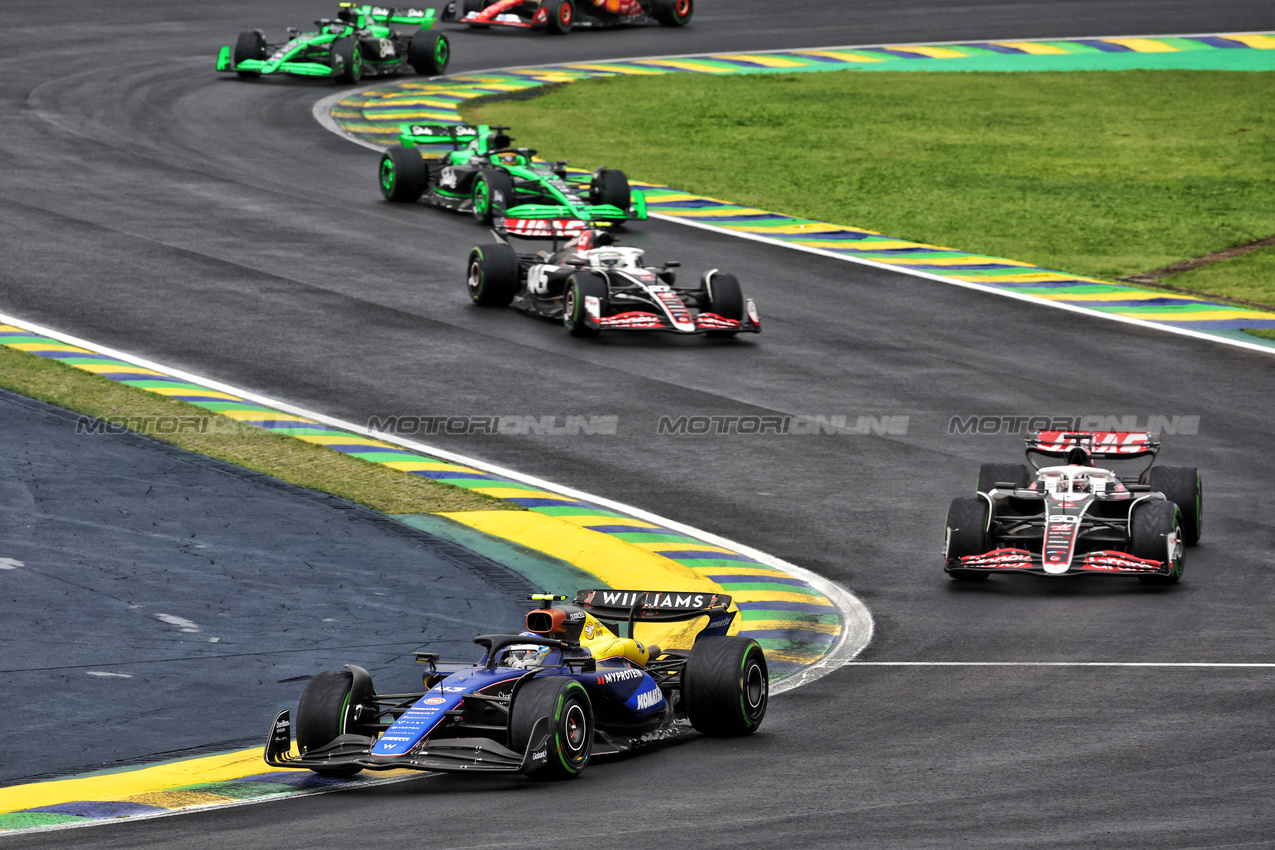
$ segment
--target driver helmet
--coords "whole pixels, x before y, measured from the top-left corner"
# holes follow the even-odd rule
[[[1068,464],[1080,466],[1091,466],[1090,454],[1087,448],[1079,446],[1075,446],[1067,450],[1065,458]]]
[[[548,646],[537,644],[515,644],[508,647],[500,663],[504,666],[526,669],[534,667],[541,666],[550,649]],[[524,632],[523,635],[531,637],[539,637],[533,633]]]

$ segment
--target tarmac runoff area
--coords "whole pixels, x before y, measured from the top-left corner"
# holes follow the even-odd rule
[[[796,566],[657,516],[412,444],[392,444],[349,425],[2,316],[0,343],[190,403],[204,411],[276,430],[376,462],[508,499],[527,509],[391,517],[156,441],[0,390],[0,425],[9,437],[0,453],[0,583],[7,662],[0,682],[41,711],[19,714],[0,782],[17,783],[0,789],[0,830],[65,827],[329,790],[342,784],[394,781],[396,774],[336,781],[301,771],[263,771],[260,745],[275,710],[295,703],[308,676],[349,663],[367,665],[381,690],[413,691],[418,682],[409,651],[425,646],[450,658],[472,657],[471,635],[508,629],[526,610],[517,600],[534,589],[568,593],[586,585],[730,592],[741,614],[732,631],[755,637],[766,649],[776,694],[850,661],[871,640],[871,616],[853,594]],[[670,636],[650,635],[663,645],[678,645]]]

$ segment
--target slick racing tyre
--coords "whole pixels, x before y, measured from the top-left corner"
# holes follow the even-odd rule
[[[707,310],[723,318],[739,321],[743,320],[745,305],[740,284],[734,275],[713,271],[704,276],[703,285],[706,294]],[[736,336],[737,331],[723,330],[706,332],[706,336],[720,338]]]
[[[233,60],[236,67],[242,62],[248,60],[265,60],[267,56],[267,43],[262,31],[244,31],[239,34],[236,43],[233,54]],[[238,76],[245,78],[260,78],[260,73],[256,71],[237,71]]]
[[[626,176],[622,171],[610,169],[603,169],[594,176],[590,188],[590,202],[596,205],[603,204],[615,206],[623,212],[627,212],[632,204],[630,186]]]
[[[506,244],[492,244],[474,248],[469,255],[467,285],[470,298],[475,304],[486,307],[501,307],[508,306],[520,287],[519,259],[513,249]]]
[[[654,0],[651,7],[651,13],[660,25],[670,27],[681,27],[686,25],[691,19],[693,12],[693,0]]]
[[[1130,552],[1134,557],[1162,561],[1168,559],[1168,537],[1176,531],[1179,540],[1172,561],[1170,574],[1139,576],[1141,582],[1149,584],[1176,584],[1181,580],[1184,569],[1184,555],[1181,511],[1173,501],[1144,501],[1134,506],[1130,521]]]
[[[574,23],[575,17],[574,0],[544,0],[542,7],[546,13],[546,31],[551,34],[564,35],[570,32]]]
[[[298,748],[302,754],[313,748],[322,747],[343,734],[360,734],[373,735],[359,721],[368,722],[374,693],[370,676],[359,667],[360,675],[356,677],[350,670],[321,672],[312,678],[303,692],[298,706],[295,725]],[[314,772],[330,776],[351,776],[361,771],[357,766],[336,768],[311,768]]]
[[[587,765],[592,751],[594,732],[594,717],[588,694],[583,685],[567,677],[551,676],[531,679],[515,692],[509,723],[509,747],[524,754],[529,746],[536,746],[526,772],[531,778],[547,780],[571,779],[577,777]],[[532,740],[537,722],[546,718],[548,737],[541,749],[539,740]]]
[[[450,59],[450,42],[445,34],[437,32],[420,32],[413,37],[408,50],[408,62],[418,74],[426,76],[437,76],[445,73]]]
[[[1150,486],[1151,490],[1162,493],[1168,499],[1177,504],[1181,512],[1183,539],[1187,546],[1194,546],[1199,542],[1202,529],[1202,484],[1198,469],[1190,467],[1168,467],[1152,466],[1148,472],[1146,481]]]
[[[986,493],[993,489],[997,483],[1012,483],[1019,488],[1027,488],[1031,482],[1029,470],[1025,464],[999,463],[983,463],[979,470],[976,492]]]
[[[386,200],[399,203],[417,202],[429,186],[429,169],[416,148],[406,147],[395,147],[387,149],[381,158],[378,175],[381,191]]]
[[[989,550],[987,529],[988,519],[988,503],[980,497],[957,497],[951,503],[946,520],[946,557],[949,561],[963,556],[984,554]],[[983,581],[989,577],[990,573],[972,570],[952,569],[947,572],[956,581]]]
[[[363,57],[362,46],[356,38],[343,38],[332,42],[330,58],[336,82],[343,84],[351,84],[359,82],[362,78],[363,66]]]
[[[481,224],[490,225],[495,218],[503,217],[506,209],[513,204],[514,192],[511,178],[506,172],[493,169],[488,169],[480,172],[474,181],[472,200],[472,212],[475,219]]]
[[[696,730],[708,736],[729,737],[751,734],[759,727],[765,715],[768,697],[768,668],[763,651],[754,639],[736,636],[702,638],[696,641],[682,673],[681,698],[688,718]]]
[[[598,329],[588,324],[587,299],[597,297],[599,306],[599,317],[605,313],[608,291],[606,281],[599,275],[587,272],[576,272],[568,278],[564,293],[564,303],[563,322],[569,334],[576,337],[592,337],[598,334]]]

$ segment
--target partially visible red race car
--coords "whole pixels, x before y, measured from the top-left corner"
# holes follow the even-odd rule
[[[472,27],[504,26],[531,29],[540,29],[552,34],[565,34],[575,28],[603,28],[656,23],[663,26],[680,27],[689,23],[693,13],[693,0],[450,0],[442,11],[441,20],[464,23]]]

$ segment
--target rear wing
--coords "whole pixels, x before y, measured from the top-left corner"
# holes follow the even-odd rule
[[[1091,459],[1112,458],[1130,459],[1149,456],[1154,458],[1161,445],[1147,432],[1099,432],[1039,431],[1026,438],[1026,451],[1030,459],[1034,455],[1064,459],[1074,449],[1083,449]]]
[[[628,622],[630,638],[636,622],[674,622],[691,620],[701,616],[709,616],[709,622],[697,637],[724,635],[736,616],[730,609],[731,595],[694,591],[660,591],[618,590],[608,589],[578,590],[573,603],[602,621]]]
[[[339,7],[363,12],[368,18],[379,23],[415,24],[427,29],[432,28],[435,20],[436,12],[432,9],[425,9],[405,8],[401,9],[376,6],[358,6],[352,2],[340,2]]]
[[[492,128],[486,125],[424,123],[422,124],[404,124],[399,127],[400,132],[399,139],[400,144],[407,147],[428,146],[432,147],[450,145],[453,150],[458,150],[489,132]]]

